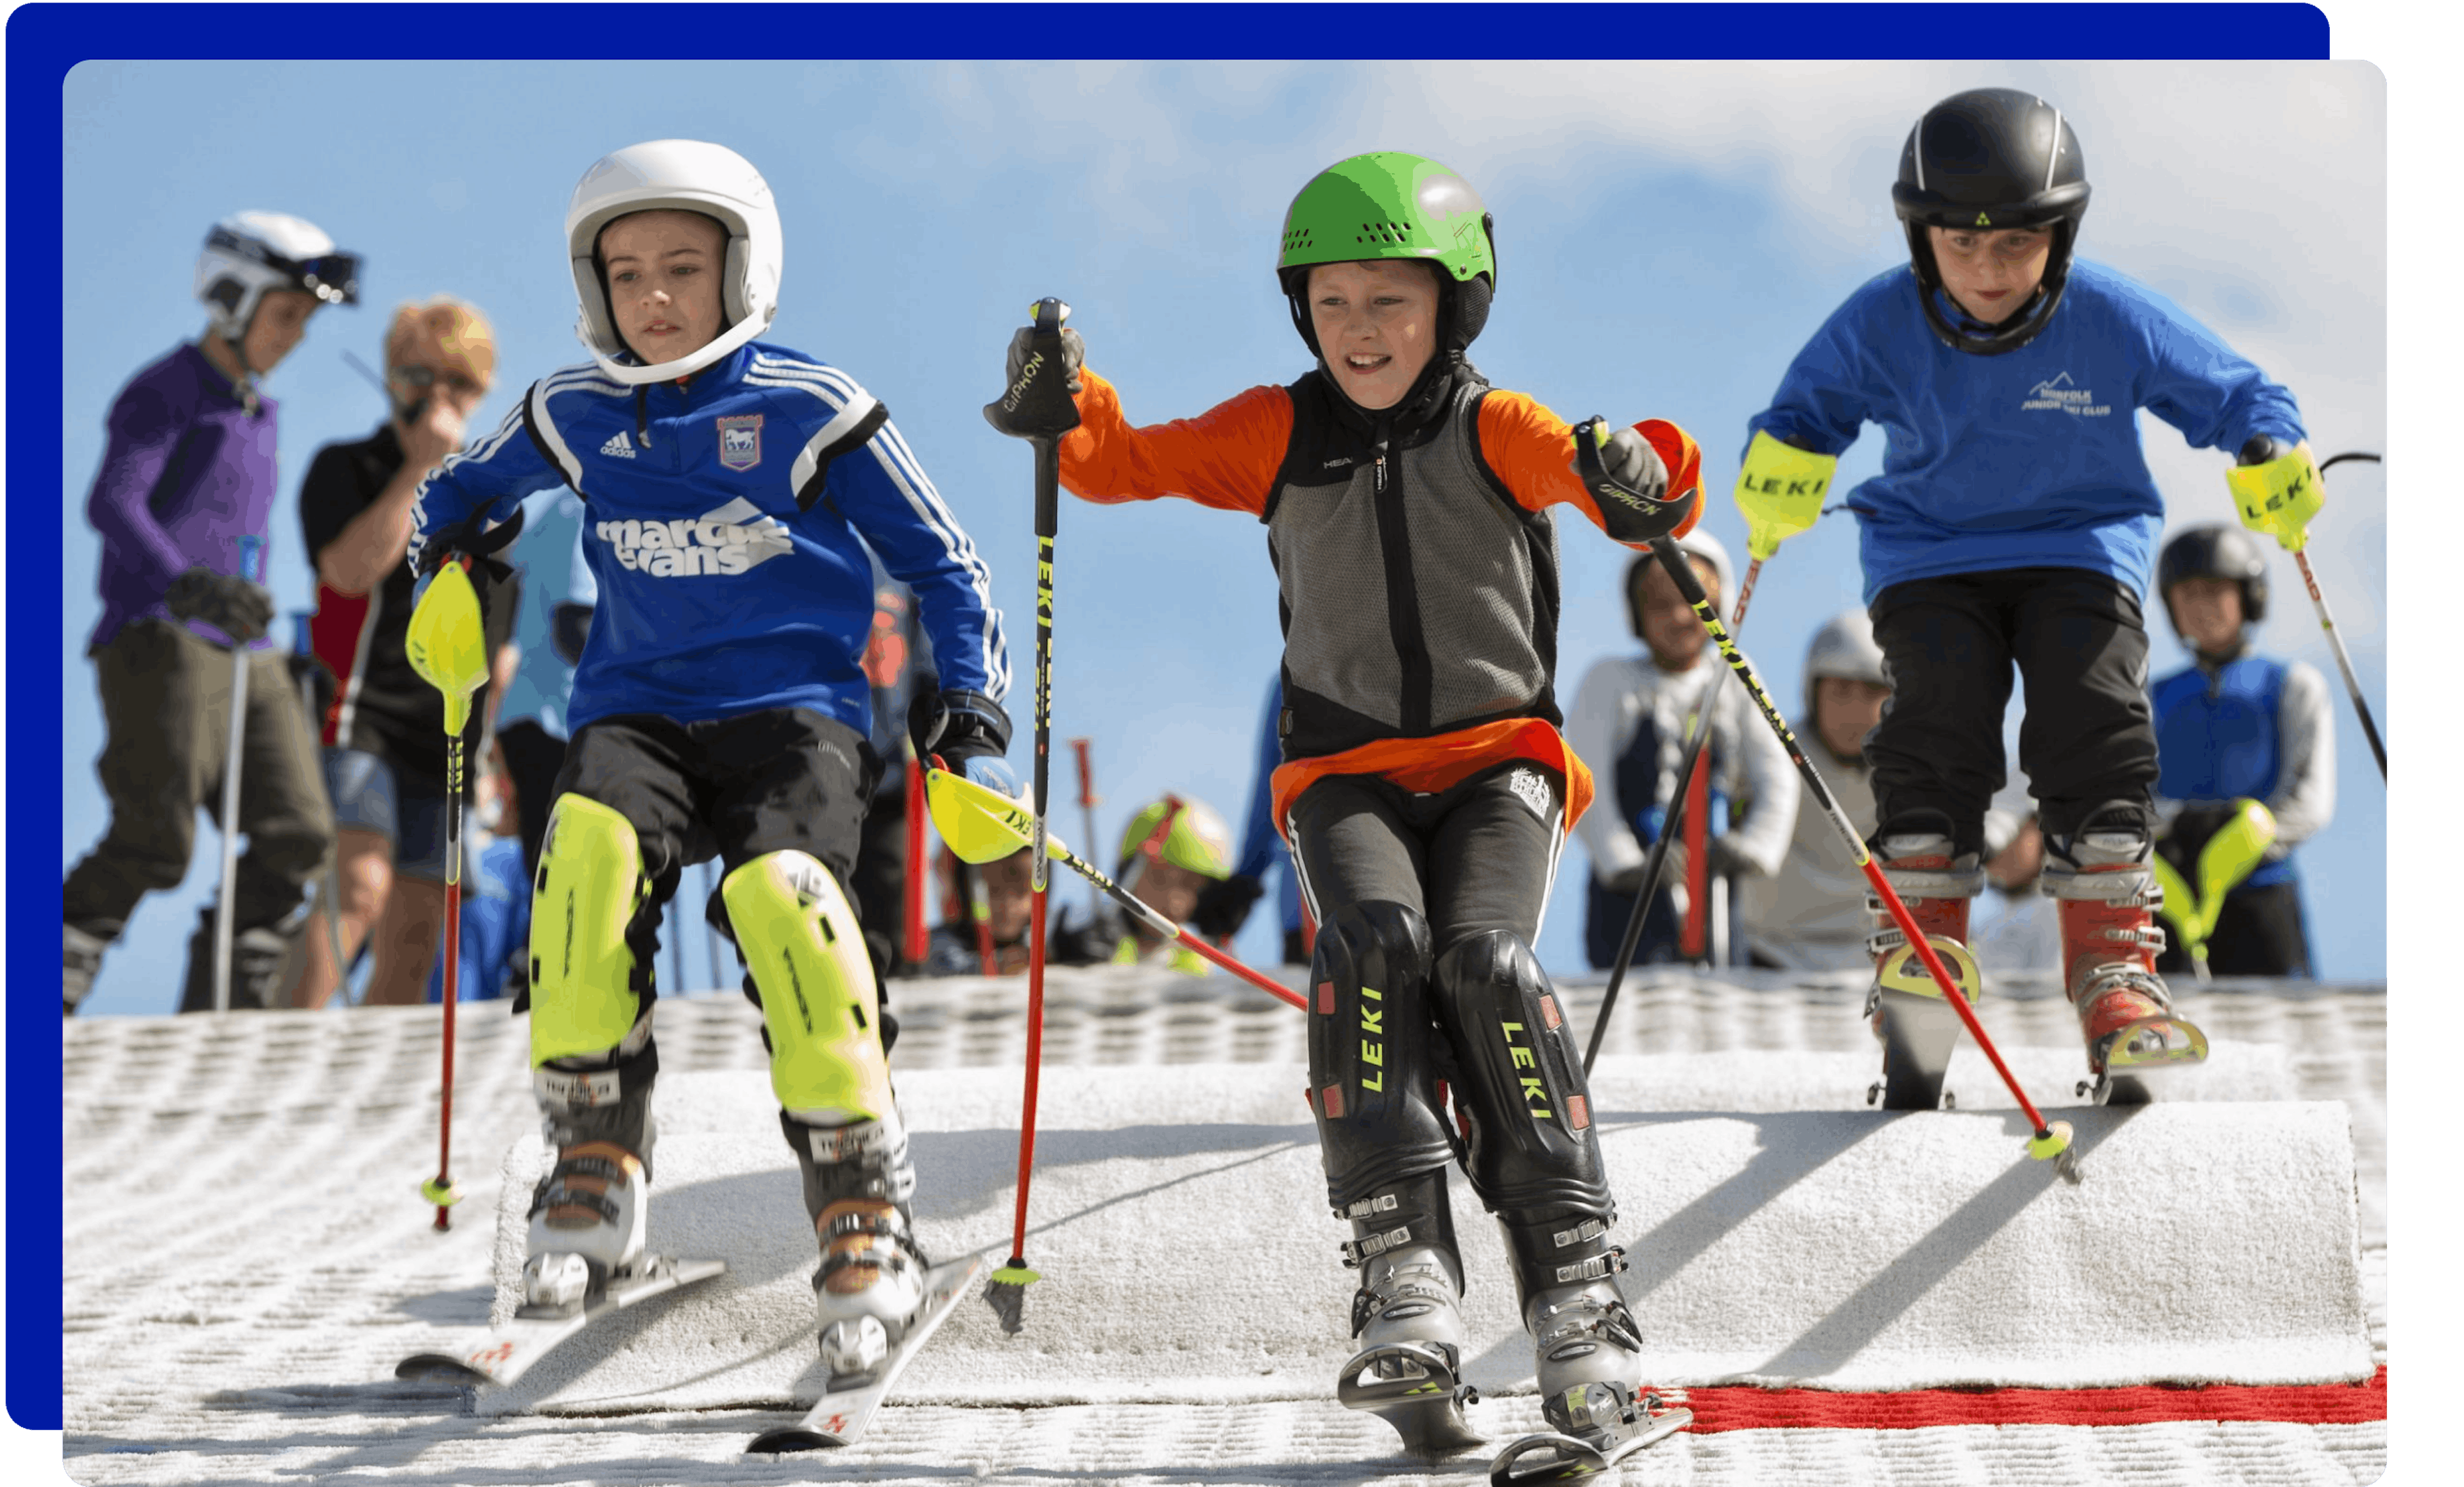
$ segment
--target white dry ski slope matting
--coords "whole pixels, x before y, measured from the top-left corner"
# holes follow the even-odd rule
[[[487,1324],[538,1161],[521,1024],[485,1003],[462,1009],[455,1169],[470,1193],[442,1236],[413,1190],[435,1166],[436,1010],[82,1021],[66,1025],[66,1465],[83,1482],[1477,1482],[1477,1457],[1432,1467],[1397,1455],[1388,1428],[1327,1399],[1349,1301],[1301,1088],[1301,1017],[1234,984],[1102,970],[1053,978],[1029,1256],[1047,1278],[1027,1290],[1025,1333],[1005,1337],[980,1301],[963,1302],[858,1447],[772,1461],[739,1452],[811,1393],[810,1241],[762,1076],[757,1015],[733,995],[664,1003],[654,1240],[732,1260],[729,1278],[649,1307],[500,1393],[396,1383],[392,1363]],[[1878,1061],[1845,978],[1742,977],[1737,985],[1663,973],[1629,983],[1594,1093],[1635,1269],[1624,1279],[1663,1383],[1798,1385],[1840,1391],[1999,1384],[2070,1389],[2160,1381],[2312,1385],[2366,1375],[2385,1361],[2385,997],[2378,988],[2245,987],[2183,999],[2217,1050],[2168,1104],[2134,1113],[2059,1108],[2079,1128],[2085,1182],[2072,1188],[2022,1155],[2020,1124],[1982,1061],[1954,1065],[1957,1113],[1883,1119],[1861,1106]],[[2299,1424],[2264,1412],[2227,1420],[1713,1429],[1682,1434],[1627,1463],[1627,1482],[2364,1483],[2385,1466],[2384,1421]],[[1023,1024],[1021,983],[969,979],[892,988],[906,1030],[895,1053],[920,1169],[919,1225],[935,1253],[1007,1253]],[[1537,1423],[1495,1230],[1458,1181],[1481,1428],[1501,1438]],[[1987,1000],[1987,1020],[2034,1100],[2067,1108],[2079,1066],[2067,1007],[2022,982]],[[1589,1028],[1598,986],[1566,987],[1576,1028]]]

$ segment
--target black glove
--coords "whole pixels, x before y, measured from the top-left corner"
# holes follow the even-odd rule
[[[906,726],[919,758],[929,759],[937,754],[947,768],[1006,795],[1015,794],[1016,784],[1002,760],[1012,733],[1010,722],[1001,706],[983,693],[968,691],[942,691],[925,680],[919,684],[910,706]],[[989,761],[970,768],[971,761]]]
[[[1017,438],[1055,437],[1077,426],[1079,420],[1072,399],[1083,389],[1084,342],[1078,333],[1063,328],[1051,339],[1042,339],[1032,324],[1015,332],[1005,359],[1005,395],[983,407],[985,418],[999,431]],[[1048,359],[1039,363],[1039,347]]]
[[[1257,878],[1242,874],[1236,874],[1225,879],[1210,883],[1199,895],[1191,918],[1199,933],[1210,938],[1236,934],[1245,922],[1255,903],[1264,894],[1264,886]]]
[[[237,576],[215,573],[203,567],[191,567],[173,580],[164,599],[171,614],[184,621],[201,621],[218,628],[238,644],[250,644],[267,633],[276,609],[269,589]]]

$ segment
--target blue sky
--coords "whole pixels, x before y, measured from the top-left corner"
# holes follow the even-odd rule
[[[2295,389],[2321,451],[2385,448],[2386,97],[2382,75],[2363,63],[1225,64],[86,62],[67,77],[61,839],[64,870],[103,830],[93,670],[83,658],[99,549],[81,510],[101,451],[101,416],[123,380],[203,324],[190,275],[206,226],[243,207],[303,214],[366,258],[361,308],[324,312],[268,386],[283,406],[272,583],[287,611],[312,601],[297,524],[296,484],[317,447],[371,430],[382,404],[341,353],[373,362],[391,305],[445,290],[480,303],[499,329],[501,383],[473,426],[491,426],[530,380],[581,359],[560,230],[571,184],[602,153],[636,140],[685,136],[727,142],[763,169],[779,196],[788,252],[775,339],[846,367],[883,399],[993,565],[1019,667],[1015,710],[1025,728],[1032,618],[1028,451],[981,424],[1009,331],[1037,295],[1059,294],[1136,422],[1194,414],[1243,388],[1307,369],[1269,270],[1284,206],[1315,169],[1362,149],[1413,149],[1454,164],[1497,214],[1500,298],[1474,358],[1496,383],[1530,392],[1567,416],[1671,417],[1705,442],[1714,531],[1742,557],[1742,527],[1727,495],[1743,429],[1797,346],[1854,286],[1904,254],[1886,195],[1906,129],[1925,104],[1969,85],[2023,86],[2058,102],[2078,129],[2096,191],[2080,250],[2164,291]],[[1278,654],[1274,582],[1256,523],[1177,502],[1113,510],[1065,501],[1056,579],[1055,735],[1091,734],[1107,838],[1135,801],[1176,788],[1236,817],[1245,802],[1257,713]],[[2385,793],[2338,686],[2339,814],[2303,856],[2321,971],[2343,979],[2385,974]],[[1768,565],[1742,641],[1776,696],[1793,711],[1806,639],[1859,593],[1852,517],[1838,512]],[[2339,470],[2313,554],[2368,695],[2386,722],[2385,505],[2378,472]],[[174,1006],[187,932],[216,873],[209,827],[187,884],[149,900],[105,964],[90,1011],[150,1014]],[[1597,657],[1630,648],[1617,590],[1626,553],[1573,520],[1565,528],[1560,696]],[[2220,457],[2143,417],[2152,465],[2177,523],[2229,519]],[[2289,560],[2278,559],[2267,646],[2334,672]],[[1580,970],[1578,882],[1558,892],[1538,948],[1554,972]],[[1879,464],[1872,433],[1843,461],[1841,488]],[[1274,938],[1262,911],[1239,949],[1267,961]],[[2156,668],[2180,662],[2169,629],[2154,619]]]

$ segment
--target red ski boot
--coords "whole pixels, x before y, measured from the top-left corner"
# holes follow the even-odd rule
[[[1866,1004],[1876,1037],[1884,1044],[1884,1077],[1868,1089],[1868,1102],[1888,1110],[1937,1109],[1948,1104],[1942,1085],[1963,1023],[1924,961],[1877,894],[1867,895],[1878,927],[1867,942],[1876,959],[1876,979]],[[1895,833],[1878,842],[1883,875],[1972,1007],[1978,996],[1981,979],[1966,945],[1970,901],[1983,888],[1984,875],[1976,854],[1953,855],[1951,838],[1937,832]]]
[[[2141,814],[2125,804],[2111,803],[2093,810],[2080,829],[2060,841],[2049,839],[2043,889],[2057,902],[2066,992],[2079,1018],[2092,1078],[2078,1086],[2099,1104],[2145,1104],[2151,1095],[2141,1075],[2154,1068],[2205,1061],[2209,1046],[2201,1029],[2173,1014],[2170,994],[2153,965],[2167,939],[2152,918],[2163,898],[2149,862],[2151,842]]]

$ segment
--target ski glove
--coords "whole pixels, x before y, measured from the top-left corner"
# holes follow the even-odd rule
[[[1836,456],[1816,454],[1758,429],[1749,447],[1736,489],[1736,501],[1749,525],[1749,554],[1757,560],[1771,558],[1786,538],[1811,529],[1817,521],[1837,462]]]
[[[1046,437],[1057,413],[1048,391],[1027,383],[1033,389],[988,404],[983,410],[988,422],[1000,432],[1015,437]],[[1065,328],[1059,332],[1062,387],[1072,399],[1083,390],[1084,342],[1078,332]],[[1036,332],[1031,325],[1015,331],[1005,360],[1005,387],[1020,391],[1035,355]],[[1074,407],[1067,416],[1066,426],[1075,426]]]
[[[2320,513],[2323,503],[2322,480],[2306,441],[2289,446],[2270,435],[2256,435],[2239,452],[2237,465],[2227,472],[2228,485],[2244,526],[2255,532],[2273,536],[2286,552],[2300,552],[2307,542],[2307,523]]]
[[[1221,937],[1237,933],[1244,923],[1257,900],[1263,896],[1264,886],[1259,879],[1243,874],[1236,874],[1225,879],[1211,883],[1199,893],[1192,913],[1192,922],[1203,936]]]
[[[266,635],[276,609],[270,589],[235,575],[218,574],[203,567],[191,567],[175,579],[165,595],[165,603],[173,616],[184,621],[200,621],[216,627],[237,644],[249,644]]]
[[[907,722],[910,737],[920,758],[939,757],[947,769],[1013,799],[1019,795],[1019,782],[1004,757],[1012,728],[1004,711],[986,694],[969,691],[943,691],[928,684],[920,684],[910,705]]]

